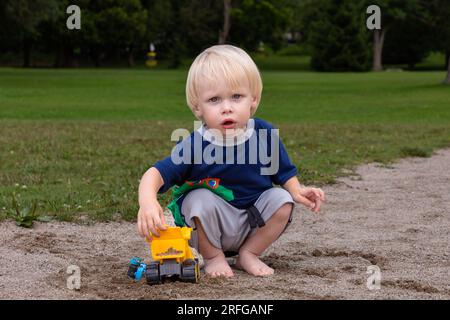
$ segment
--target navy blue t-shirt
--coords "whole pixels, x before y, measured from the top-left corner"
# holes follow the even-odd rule
[[[272,130],[274,126],[263,120],[254,118],[249,120],[245,133],[233,145],[227,145],[225,141],[215,140],[205,126],[191,133],[188,137],[177,144],[171,155],[162,160],[156,162],[154,166],[160,173],[165,183],[157,193],[164,193],[175,185],[181,185],[186,181],[197,181],[207,178],[213,178],[220,179],[219,184],[233,191],[234,197],[229,203],[239,209],[245,209],[253,205],[260,195],[265,191],[273,187],[273,184],[282,185],[292,177],[297,175],[297,169],[291,162],[284,146],[278,136],[278,130]]]

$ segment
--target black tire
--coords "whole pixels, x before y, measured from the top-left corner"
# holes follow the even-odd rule
[[[148,265],[147,264],[146,275],[146,280],[149,285],[153,285],[161,283],[161,280],[159,268],[159,263],[152,263]]]
[[[129,278],[134,279],[135,279],[135,274],[138,268],[138,265],[130,264],[128,270],[127,274]]]
[[[199,265],[197,261],[190,259],[185,261],[184,260],[181,270],[182,273],[180,279],[187,282],[196,283],[199,281],[200,270],[199,269]]]

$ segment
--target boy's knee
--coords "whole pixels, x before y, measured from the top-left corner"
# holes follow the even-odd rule
[[[286,222],[291,216],[293,205],[292,203],[285,203],[278,209],[272,217],[274,219],[281,222]]]
[[[189,192],[183,202],[187,204],[193,209],[190,210],[205,211],[210,211],[213,209],[215,202],[215,197],[217,197],[212,191],[205,189],[197,189]]]
[[[181,208],[181,212],[185,219],[188,225],[196,225],[198,220],[203,226],[208,225],[219,225],[217,207],[218,201],[218,196],[212,192],[206,189],[196,189],[189,192],[186,196],[184,200]]]

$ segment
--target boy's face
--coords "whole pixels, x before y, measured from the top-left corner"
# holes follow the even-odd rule
[[[198,104],[194,109],[194,113],[205,122],[209,129],[215,129],[220,130],[222,134],[233,135],[239,129],[244,129],[252,113],[258,102],[256,98],[252,96],[248,83],[244,83],[236,89],[230,89],[223,79],[218,79],[215,83],[211,82],[203,81],[198,86],[199,97]]]

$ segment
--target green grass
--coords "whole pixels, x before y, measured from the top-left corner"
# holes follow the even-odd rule
[[[284,71],[311,71],[310,62],[310,57],[305,55],[293,56],[274,55],[269,57],[255,55],[253,58],[256,63],[261,70],[265,70]]]
[[[180,127],[192,130],[194,118],[185,103],[184,90],[186,71],[136,70],[46,70],[0,69],[0,219],[8,216],[12,209],[12,193],[16,194],[18,202],[24,207],[29,206],[33,199],[38,199],[38,213],[69,221],[80,219],[87,216],[94,220],[135,219],[137,212],[137,189],[140,177],[153,162],[169,154],[173,144],[170,140],[171,131]],[[358,164],[375,161],[386,163],[403,156],[430,156],[434,149],[450,146],[450,88],[440,84],[445,72],[324,73],[264,70],[262,74],[264,82],[264,95],[256,116],[263,118],[279,126],[282,139],[300,172],[299,177],[303,183],[321,185],[331,182]],[[161,201],[166,205],[170,195],[161,196]]]
[[[420,70],[445,70],[445,54],[444,54],[440,52],[431,52],[422,62],[418,63],[415,67],[415,69]]]

